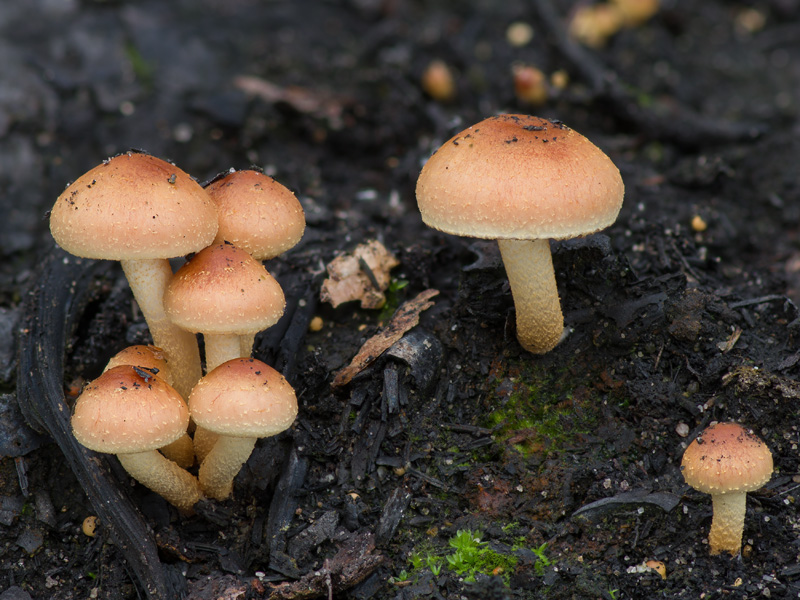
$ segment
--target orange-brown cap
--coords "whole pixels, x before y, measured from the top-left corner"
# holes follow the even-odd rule
[[[297,415],[297,399],[293,389],[283,376],[271,367],[254,358],[238,358],[223,363],[201,379],[190,394],[189,403],[191,415],[198,426],[222,435],[234,437],[266,437],[274,435],[290,427]]]
[[[211,334],[240,335],[261,331],[276,323],[282,315],[285,307],[285,300],[281,287],[262,265],[246,252],[228,243],[212,245],[197,254],[177,271],[167,288],[164,298],[164,307],[171,321],[180,327],[189,331]]]
[[[171,163],[144,153],[130,152],[113,157],[81,176],[64,191],[55,202],[50,215],[51,233],[58,244],[67,251],[80,257],[116,260],[154,259],[178,257],[198,250],[212,243],[217,230],[216,209],[204,189],[186,173]]]
[[[619,214],[624,194],[624,187],[619,171],[608,157],[586,138],[559,122],[526,115],[505,114],[489,118],[463,131],[444,144],[428,161],[421,171],[416,188],[418,205],[425,223],[433,228],[456,235],[494,239],[564,239],[592,233],[611,225]]]
[[[681,469],[687,484],[699,491],[713,495],[732,492],[745,492],[757,490],[768,482],[773,471],[773,460],[770,450],[753,432],[735,423],[718,423],[705,429],[687,448],[683,456]]]
[[[126,365],[131,365],[146,369],[150,371],[166,381],[168,384],[172,385],[172,378],[169,369],[167,359],[162,349],[153,345],[134,345],[125,348],[113,356],[107,364],[104,370],[105,371],[117,366]]]
[[[108,370],[86,386],[76,403],[72,417],[73,432],[78,442],[90,449],[98,452],[118,454],[144,452],[165,446],[185,434],[189,421],[188,409],[180,394],[160,378],[142,369],[128,365],[121,365]]]
[[[269,176],[254,170],[241,170],[231,172],[209,184],[205,189],[217,207],[219,228],[215,242],[227,241],[248,252],[257,260],[265,260],[279,255],[296,245],[302,237],[305,229],[305,216],[301,205],[292,192]]]

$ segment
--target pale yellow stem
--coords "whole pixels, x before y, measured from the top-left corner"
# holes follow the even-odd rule
[[[564,326],[548,239],[538,240],[497,240],[511,288],[516,311],[517,337],[523,348],[535,354],[543,354],[553,349],[562,337]]]
[[[171,460],[184,469],[189,468],[195,463],[195,453],[192,438],[187,434],[185,434],[177,440],[159,449],[162,454],[167,458]]]
[[[199,351],[195,335],[176,326],[168,319],[163,306],[163,296],[172,274],[171,268],[167,259],[150,259],[146,260],[130,260],[120,261],[134,296],[149,328],[154,344],[162,349],[167,359],[174,381],[173,387],[186,399],[192,389],[202,375]]]
[[[240,438],[221,435],[213,448],[201,465],[199,472],[199,477],[201,488],[206,495],[217,500],[223,500],[229,497],[232,491],[233,480],[254,449],[257,438]]]
[[[746,508],[746,492],[718,494],[712,496],[713,517],[709,537],[710,554],[714,555],[727,552],[734,556],[738,554],[741,548]]]
[[[202,496],[197,479],[179,466],[153,449],[145,452],[117,455],[121,464],[129,474],[142,484],[163,497],[182,511],[189,513],[194,505]]]
[[[211,334],[203,333],[205,345],[206,371],[210,372],[223,363],[233,359],[242,357],[239,336],[235,334]]]

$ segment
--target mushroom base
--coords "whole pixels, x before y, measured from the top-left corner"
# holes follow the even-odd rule
[[[553,349],[560,341],[563,333],[564,325],[548,239],[541,240],[497,240],[511,288],[516,310],[517,338],[524,349],[536,354],[543,354]]]
[[[746,508],[746,493],[728,493],[712,495],[713,516],[711,528],[709,535],[710,554],[715,555],[727,552],[733,556],[737,555],[741,548]]]
[[[243,465],[248,459],[255,446],[256,438],[239,438],[220,435],[212,450],[208,454],[200,467],[199,474],[200,485],[207,496],[217,500],[224,500],[230,496],[232,491],[233,481]]]
[[[191,513],[193,505],[202,497],[197,479],[192,475],[154,450],[145,452],[117,455],[122,466],[129,474],[142,484],[163,497],[169,502],[186,513]]]

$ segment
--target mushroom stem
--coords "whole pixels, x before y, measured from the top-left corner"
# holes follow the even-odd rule
[[[155,450],[142,452],[121,454],[117,455],[121,464],[129,474],[142,484],[162,496],[169,502],[184,512],[191,513],[193,505],[202,497],[197,479],[175,463],[165,458]]]
[[[179,466],[185,469],[193,466],[195,459],[194,447],[192,438],[187,433],[168,445],[158,448],[165,457],[174,462]]]
[[[535,354],[543,354],[553,349],[562,337],[564,325],[548,239],[523,240],[501,239],[498,243],[510,285],[516,310],[517,336],[522,347]]]
[[[746,492],[731,492],[729,493],[712,495],[712,504],[713,510],[712,523],[709,535],[710,554],[714,555],[727,552],[734,556],[738,554],[741,548],[742,539],[746,509]]]
[[[199,472],[199,479],[201,487],[205,494],[217,500],[223,500],[229,497],[232,491],[233,480],[254,449],[257,438],[249,437],[235,437],[224,435],[220,435],[216,443],[201,465]]]
[[[248,334],[244,334],[239,336],[240,344],[240,353],[241,357],[246,358],[252,356],[255,341],[256,333],[250,333]]]
[[[163,297],[168,283],[173,274],[168,260],[164,259],[121,260],[122,267],[138,305],[148,325],[154,344],[162,349],[167,358],[174,381],[173,386],[185,399],[202,375],[199,351],[195,334],[183,330],[169,320],[164,310]]]
[[[236,334],[217,334],[203,333],[205,345],[206,372],[211,372],[218,366],[229,360],[242,357],[249,356],[249,351],[246,356],[242,351],[240,344],[240,336]]]

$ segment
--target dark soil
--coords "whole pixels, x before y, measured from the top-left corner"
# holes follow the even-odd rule
[[[743,598],[800,596],[798,469],[800,242],[800,123],[800,4],[795,0],[748,2],[667,0],[647,23],[621,31],[597,51],[574,45],[562,33],[575,3],[529,1],[411,2],[379,0],[269,2],[32,0],[0,6],[0,184],[2,256],[0,263],[0,387],[3,428],[0,473],[0,598],[324,598],[383,599],[442,598]],[[257,165],[298,194],[309,224],[301,245],[267,265],[287,290],[288,311],[280,325],[259,337],[256,355],[284,372],[299,392],[300,416],[289,433],[260,443],[225,503],[205,503],[189,518],[129,479],[116,462],[79,454],[54,430],[60,401],[100,372],[108,357],[127,344],[149,339],[116,266],[69,261],[53,250],[45,214],[65,184],[109,156],[132,147],[168,158],[203,182],[223,170]],[[421,224],[413,188],[423,161],[452,134],[498,112],[524,112],[561,120],[601,146],[620,168],[626,185],[626,201],[616,225],[587,239],[552,244],[569,337],[544,357],[527,354],[516,344],[512,298],[494,245],[437,233]],[[709,422],[733,420],[752,428],[773,451],[776,471],[767,487],[749,495],[742,556],[708,556],[711,499],[686,487],[678,469],[684,448]],[[387,309],[370,312],[353,303],[335,309],[317,300],[324,264],[368,238],[381,240],[400,259]],[[399,304],[430,288],[440,291],[416,328],[345,387],[332,388],[333,377],[385,323]],[[519,61],[570,73],[570,84],[538,108],[515,99],[510,65]],[[486,543],[482,573],[458,575],[446,559],[459,529],[479,533]],[[437,57],[456,70],[457,96],[451,103],[436,102],[419,88],[422,70]],[[535,36],[527,45],[511,46],[505,32],[516,21],[531,24]],[[241,75],[273,83],[272,98],[244,93]],[[81,532],[85,517],[105,514],[93,538]],[[30,411],[32,405],[56,407],[49,426]],[[664,563],[666,578],[641,566],[650,559]],[[324,319],[321,332],[307,331],[312,315]],[[56,386],[36,395],[31,381]],[[24,426],[17,399],[32,422]]]

